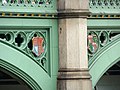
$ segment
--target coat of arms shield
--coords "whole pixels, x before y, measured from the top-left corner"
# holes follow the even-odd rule
[[[44,51],[43,46],[44,39],[41,37],[33,37],[32,42],[33,47],[32,51],[36,56],[40,56]]]

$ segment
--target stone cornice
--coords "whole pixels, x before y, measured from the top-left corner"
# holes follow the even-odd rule
[[[85,17],[86,18],[90,13],[88,9],[67,9],[65,10],[59,10],[58,13],[58,18],[76,18]]]

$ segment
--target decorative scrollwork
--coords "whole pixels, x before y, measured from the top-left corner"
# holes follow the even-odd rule
[[[30,30],[26,31],[17,31],[13,30],[9,31],[5,30],[7,31],[0,31],[0,40],[2,40],[9,44],[10,44],[19,49],[28,55],[35,60],[42,66],[43,66],[43,69],[44,67],[46,71],[50,71],[48,70],[47,70],[49,66],[49,60],[48,62],[49,54],[49,50],[48,46],[49,48],[48,44],[49,46],[48,30],[44,29],[46,30],[37,30],[31,31],[33,30],[29,31]]]
[[[108,4],[108,0],[104,0],[104,2],[103,2],[106,7]]]
[[[14,34],[12,32],[9,32],[5,33],[0,33],[0,39],[2,39],[9,42],[9,43],[13,43],[14,39]]]
[[[90,19],[91,17],[94,18],[94,17],[97,18],[101,18],[99,17],[106,18],[118,18],[120,15],[119,16],[120,6],[120,0],[90,0],[89,5],[89,9],[91,13],[90,15]]]
[[[13,43],[14,41],[14,33],[10,32],[8,32],[4,35],[6,36],[6,40],[10,43]]]
[[[110,0],[110,5],[114,5],[114,4],[113,0]]]
[[[102,1],[100,0],[98,0],[98,5],[102,5]]]
[[[91,0],[90,3],[90,5],[94,5],[92,6],[97,5],[106,5],[104,6],[108,5],[112,5],[111,6],[115,5],[119,5],[120,1],[120,0]]]
[[[103,46],[107,44],[109,40],[108,37],[109,39],[108,33],[106,31],[102,31],[104,32],[101,32],[99,37],[100,41],[100,44]]]
[[[52,3],[54,1],[50,0],[2,0],[2,4],[4,5],[5,4],[44,4],[48,5]]]
[[[102,30],[100,31],[98,30],[94,31],[88,31],[88,57],[90,58],[91,57],[98,52],[99,52],[99,50],[106,46],[106,45],[110,43],[114,40],[120,37],[120,31],[113,31],[107,30],[109,31]]]
[[[117,6],[120,4],[120,0],[116,0],[115,3]]]
[[[26,34],[23,32],[19,32],[16,34],[15,41],[15,45],[16,45],[21,48],[24,49],[26,47],[27,39]]]
[[[92,4],[95,5],[96,5],[96,1],[94,0],[92,0]]]

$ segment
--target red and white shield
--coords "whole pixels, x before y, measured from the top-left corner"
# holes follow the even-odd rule
[[[43,46],[42,47],[44,39],[41,37],[33,37],[32,42],[33,47],[32,51],[36,56],[40,56],[44,51]]]

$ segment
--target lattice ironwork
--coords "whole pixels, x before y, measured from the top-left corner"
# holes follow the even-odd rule
[[[94,14],[98,14],[99,12],[99,15],[106,15],[110,14],[111,16],[111,14],[116,15],[114,14],[118,15],[119,14],[120,6],[120,0],[89,0],[89,8],[93,15]]]
[[[19,16],[19,15],[22,16],[32,16],[32,17],[37,15],[38,17],[38,13],[40,17],[40,14],[55,14],[57,12],[56,7],[56,0],[0,0],[0,13],[5,13],[10,15],[8,16],[12,16],[13,13],[13,15],[15,14]],[[25,14],[27,15],[24,15]]]
[[[26,5],[30,5],[28,4],[33,5],[43,5],[41,4],[49,5],[53,3],[53,0],[1,0],[2,5],[8,5],[6,4],[13,5],[15,4],[19,5],[21,4]]]
[[[106,30],[89,30],[88,33],[88,39],[87,37],[88,41],[88,55],[89,59],[95,55],[93,54],[96,54],[103,48],[107,45],[109,44],[116,39],[120,37],[120,31],[116,31]]]
[[[33,30],[35,31],[29,30],[22,31],[14,30],[0,30],[0,40],[4,41],[5,42],[11,46],[16,48],[20,50],[22,52],[27,55],[31,58],[33,59],[43,67],[46,71],[47,72],[49,73],[50,60],[47,59],[50,59],[49,55],[50,51],[49,48],[50,50],[49,45],[50,47],[49,42],[50,36],[49,38],[49,33],[48,29],[40,29],[38,30]],[[40,41],[41,39],[42,41],[42,42]]]
[[[98,6],[96,5],[101,6],[116,6],[120,5],[120,0],[90,0],[89,4],[91,5],[89,6],[96,6],[94,5]]]

